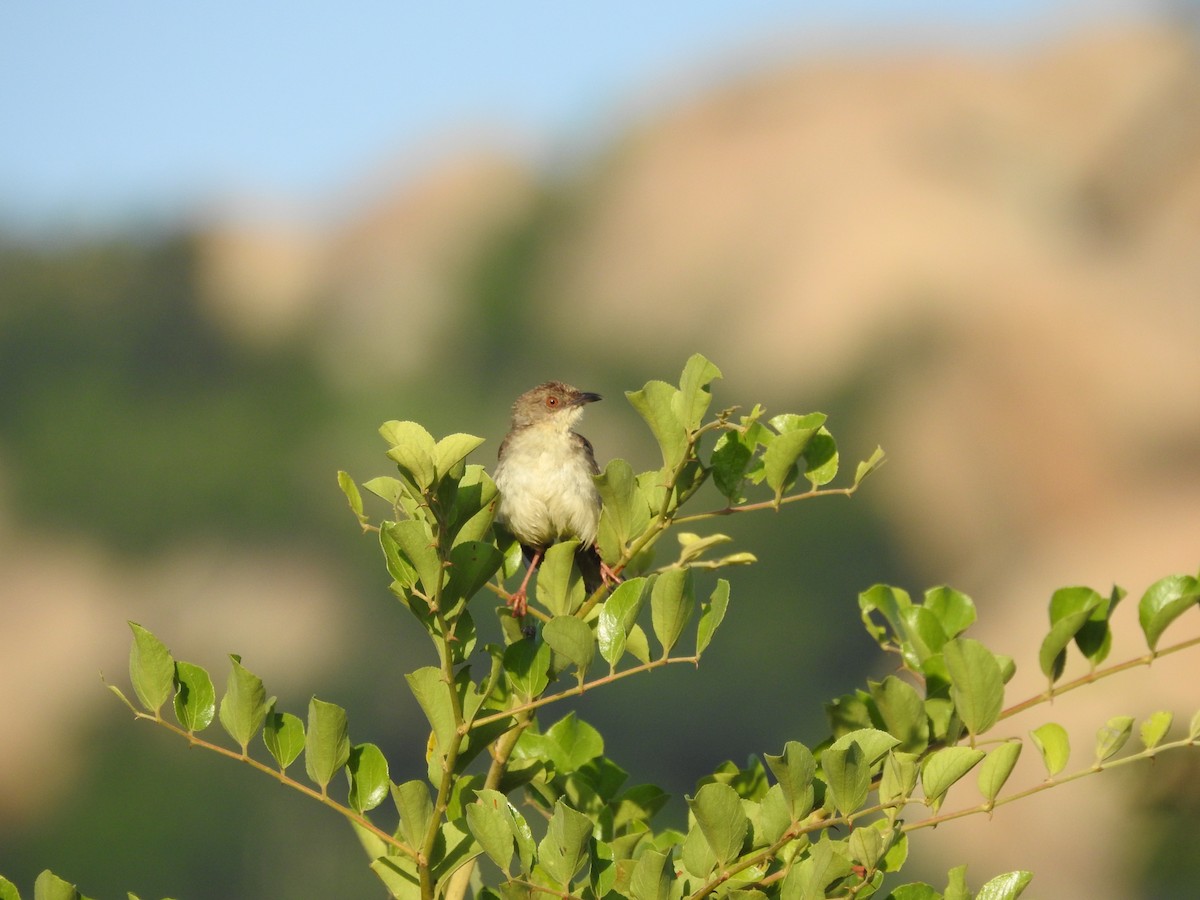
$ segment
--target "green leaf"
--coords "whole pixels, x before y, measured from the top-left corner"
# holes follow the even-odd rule
[[[1119,586],[1114,585],[1109,595],[1102,603],[1097,605],[1088,619],[1076,634],[1075,643],[1092,667],[1099,665],[1107,658],[1112,646],[1112,631],[1110,625],[1110,619],[1117,606],[1126,595],[1126,591]]]
[[[449,688],[444,681],[439,667],[430,666],[420,668],[405,676],[411,690],[431,726],[438,744],[443,755],[451,744],[458,729]],[[519,642],[508,649],[518,646],[526,642]]]
[[[643,664],[649,664],[651,657],[648,638],[640,625],[634,624],[630,629],[626,639],[626,651]]]
[[[212,722],[216,712],[215,691],[209,674],[201,667],[185,662],[175,662],[175,686],[174,709],[177,720],[189,732],[201,731]]]
[[[467,824],[472,834],[492,861],[507,874],[511,862],[514,844],[513,818],[505,795],[493,790],[479,790],[477,794],[477,801],[467,805],[465,812]]]
[[[634,624],[643,604],[649,582],[644,576],[626,580],[617,586],[603,604],[598,617],[596,637],[602,657],[614,668],[624,653],[628,631]]]
[[[281,771],[286,770],[304,748],[305,735],[303,722],[296,716],[290,713],[276,711],[273,704],[265,718],[263,730],[263,739],[266,746],[280,767]]]
[[[1154,749],[1166,735],[1170,728],[1173,721],[1173,714],[1168,711],[1157,711],[1145,720],[1140,727],[1140,735],[1142,743],[1147,750]]]
[[[1013,771],[1023,747],[1022,741],[1010,740],[1001,744],[990,752],[980,768],[978,779],[979,790],[989,804],[994,802]]]
[[[856,827],[849,836],[848,847],[851,859],[857,861],[869,871],[875,871],[886,848],[885,835],[873,826]]]
[[[2,876],[0,876],[0,900],[20,900],[20,895],[15,885]]]
[[[811,845],[808,857],[795,866],[782,885],[781,899],[786,900],[807,900],[825,897],[827,889],[833,882],[850,874],[852,870],[845,843],[830,841],[827,830],[822,839]]]
[[[465,826],[460,815],[456,821],[445,821],[440,825],[431,862],[431,873],[436,884],[444,885],[448,877],[461,866],[482,852],[482,848],[473,838],[467,829],[458,827],[460,822]]]
[[[808,748],[799,742],[790,741],[785,744],[783,753],[777,756],[765,755],[766,763],[777,780],[787,802],[792,819],[798,820],[804,817],[810,811],[814,801],[813,779],[815,775],[816,765],[813,755]]]
[[[338,485],[346,497],[352,511],[361,524],[366,522],[361,495],[353,479],[347,472],[339,470],[337,474]]]
[[[972,900],[972,895],[966,884],[966,865],[961,865],[953,868],[948,872],[948,881],[945,893],[945,900]]]
[[[651,596],[652,625],[655,635],[663,649],[662,658],[666,658],[680,636],[692,614],[695,603],[694,599],[692,575],[690,569],[670,569],[658,576],[653,585]]]
[[[940,586],[926,590],[924,596],[922,606],[934,614],[948,638],[954,638],[976,621],[976,607],[968,595],[946,586]]]
[[[621,795],[613,805],[613,830],[617,833],[634,821],[647,822],[668,802],[671,796],[655,785],[643,784],[632,787]]]
[[[884,760],[880,779],[879,794],[880,802],[895,807],[889,811],[889,816],[893,817],[898,814],[913,792],[918,777],[917,754],[895,750],[888,753]]]
[[[804,448],[805,476],[815,489],[835,479],[839,466],[839,456],[836,442],[831,433],[822,426]]]
[[[1190,722],[1189,729],[1189,739],[1192,743],[1196,743],[1200,738],[1200,710],[1194,714]]]
[[[378,476],[363,483],[363,487],[388,503],[394,508],[402,507],[405,489],[402,483],[396,478],[388,476]]]
[[[131,680],[136,693],[145,708],[157,715],[165,702],[170,697],[174,682],[175,670],[174,660],[167,649],[157,637],[137,623],[130,621],[129,625],[134,635],[129,664]]]
[[[771,844],[780,839],[794,820],[789,801],[785,796],[782,788],[778,783],[770,787],[758,805],[757,816],[752,817],[751,826],[755,848]]]
[[[1159,639],[1171,623],[1200,599],[1200,582],[1190,575],[1174,575],[1159,580],[1149,587],[1139,602],[1139,621],[1150,649],[1156,651]]]
[[[836,742],[822,754],[821,763],[830,797],[835,808],[844,815],[849,815],[857,811],[865,802],[871,781],[871,768],[859,744],[852,742],[839,746]]]
[[[416,520],[406,520],[395,523],[385,523],[383,528],[393,540],[406,560],[417,574],[427,598],[434,598],[441,586],[443,575],[443,568],[434,540],[423,522]],[[393,577],[397,577],[393,571]]]
[[[348,805],[357,812],[362,813],[375,808],[387,797],[390,786],[388,764],[382,752],[376,745],[369,743],[356,745],[350,749],[346,764],[350,785],[348,796]]]
[[[711,382],[723,376],[720,369],[702,355],[698,353],[692,355],[686,363],[680,379],[680,389],[675,398],[673,409],[680,422],[690,431],[695,431],[699,426],[711,402]]]
[[[952,785],[962,778],[985,757],[984,751],[967,747],[954,746],[940,749],[926,757],[921,766],[921,780],[923,792],[932,808],[939,806],[945,794]]]
[[[436,445],[433,454],[434,467],[438,479],[444,478],[453,469],[484,442],[484,438],[462,433],[455,433],[442,438]]]
[[[444,590],[443,607],[450,608],[459,600],[470,600],[499,569],[503,563],[503,555],[493,544],[476,541],[467,541],[454,545],[449,556],[450,567],[448,579]]]
[[[1110,719],[1098,732],[1096,746],[1096,762],[1100,763],[1110,758],[1120,751],[1131,735],[1134,718],[1130,716],[1117,716]]]
[[[523,639],[509,645],[505,650],[503,659],[505,676],[513,692],[524,701],[531,700],[541,695],[549,683],[549,670],[552,659],[551,647],[543,641],[532,639]]]
[[[735,431],[723,433],[717,440],[710,458],[710,464],[714,482],[720,492],[732,503],[740,502],[742,498],[742,487],[755,450],[755,442],[747,436]]]
[[[927,883],[919,882],[899,886],[889,893],[885,900],[943,900],[943,895]]]
[[[885,730],[900,741],[899,747],[905,752],[919,752],[924,750],[929,740],[929,727],[923,700],[912,685],[893,675],[889,675],[881,683],[871,686],[871,695]]]
[[[547,550],[539,566],[536,584],[536,600],[554,615],[569,615],[582,606],[585,599],[585,591],[581,575],[575,563],[575,554],[580,542],[572,540],[555,544]]]
[[[422,426],[414,422],[393,420],[385,423],[380,429],[380,433],[389,444],[388,457],[398,464],[402,473],[410,480],[419,491],[423,491],[431,486],[437,475],[434,459],[435,447],[434,439]]]
[[[718,579],[716,586],[707,603],[702,603],[697,632],[696,649],[696,655],[700,656],[709,645],[717,629],[723,621],[727,610],[730,588],[727,579]]]
[[[564,774],[576,771],[603,754],[604,748],[603,738],[593,726],[577,718],[573,711],[565,716],[548,729],[545,736],[552,742],[553,761],[557,772]]]
[[[797,461],[821,426],[819,422],[809,427],[797,427],[777,435],[770,442],[763,454],[763,470],[767,484],[775,493],[777,500],[794,482],[796,477]],[[773,426],[781,417],[777,417],[771,420]],[[823,421],[824,417],[819,414],[813,415]]]
[[[34,900],[84,900],[74,885],[55,875],[48,870],[44,870],[37,877],[34,884]]]
[[[677,389],[670,384],[655,380],[647,383],[641,391],[626,392],[627,400],[648,424],[661,450],[665,469],[672,472],[682,461],[687,451],[688,441],[686,429],[675,410]]]
[[[1047,723],[1031,731],[1031,736],[1042,757],[1048,776],[1052,778],[1064,769],[1069,759],[1070,750],[1068,734],[1058,723]]]
[[[379,536],[380,545],[383,552],[388,572],[395,579],[395,583],[407,591],[415,587],[419,579],[416,569],[402,553],[398,542],[392,531],[393,523],[385,523],[380,527]]]
[[[419,850],[423,844],[434,814],[433,804],[425,781],[411,780],[392,787],[393,800],[400,816],[399,833],[411,849]]]
[[[985,883],[975,896],[975,900],[1014,900],[1021,895],[1033,878],[1033,873],[1026,871],[1014,871],[994,878]]]
[[[859,463],[856,470],[853,486],[856,487],[869,475],[879,468],[885,461],[885,455],[882,447],[877,446],[871,456],[866,460]]]
[[[1051,630],[1044,640],[1039,653],[1039,663],[1043,672],[1052,682],[1060,678],[1065,665],[1066,648],[1084,626],[1097,608],[1106,602],[1094,589],[1083,587],[1057,589],[1052,597],[1050,605]]]
[[[555,884],[566,890],[587,857],[587,844],[592,832],[592,822],[587,816],[571,808],[560,798],[555,804],[554,810],[545,836],[538,846],[538,860]]]
[[[323,795],[335,773],[347,763],[350,753],[345,710],[335,704],[323,701],[314,697],[310,700],[305,745],[305,766],[308,777],[321,788]]]
[[[399,900],[421,900],[422,893],[415,861],[404,856],[379,856],[371,862],[370,867],[384,885],[390,896]]]
[[[576,666],[580,681],[585,677],[595,655],[596,641],[591,629],[587,624],[577,617],[568,615],[564,616],[559,615],[544,625],[542,634],[546,643],[550,645],[551,649],[565,657]]]
[[[630,540],[642,532],[651,519],[650,509],[645,497],[640,491],[633,471],[629,463],[621,459],[612,459],[607,465],[601,475],[595,476],[594,480],[602,500],[602,512],[597,537],[597,542],[602,556],[609,560],[619,559],[624,553]]]
[[[638,858],[631,875],[629,884],[630,896],[635,900],[669,900],[672,877],[672,871],[668,864],[670,856],[659,851],[651,849],[643,852]]]
[[[947,642],[942,648],[943,658],[951,679],[951,698],[964,725],[973,736],[986,732],[996,722],[1003,707],[1004,686],[999,665],[993,653],[979,641],[967,638],[956,638]]]
[[[219,707],[219,719],[226,732],[239,744],[245,756],[250,741],[264,721],[268,705],[262,681],[241,665],[239,656],[231,655],[231,671],[226,684],[226,690]]]
[[[687,798],[688,805],[717,861],[722,866],[737,858],[740,854],[748,826],[748,820],[742,805],[742,799],[732,787],[720,782],[711,782],[699,788],[693,798]]]

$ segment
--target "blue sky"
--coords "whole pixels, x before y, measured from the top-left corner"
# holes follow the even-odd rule
[[[1079,17],[1097,17],[1097,4],[988,0],[977,2],[870,0],[805,4],[763,0],[715,0],[584,3],[559,2],[439,3],[367,2],[349,3],[144,0],[4,0],[0,16],[0,223],[36,226],[94,223],[141,215],[179,216],[216,197],[253,193],[311,203],[397,160],[426,156],[458,141],[491,140],[536,156],[598,138],[628,115],[707,79],[805,50],[910,39],[980,40],[1055,27]],[[1108,15],[1138,3],[1100,2]]]

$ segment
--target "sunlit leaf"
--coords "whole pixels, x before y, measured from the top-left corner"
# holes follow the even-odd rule
[[[246,754],[250,741],[263,723],[269,705],[262,681],[242,665],[238,656],[231,655],[231,670],[219,708],[219,718],[222,725]]]
[[[201,731],[212,722],[216,712],[216,699],[214,687],[208,672],[200,666],[185,662],[175,662],[175,687],[174,708],[177,720],[189,732]]]
[[[967,638],[956,638],[947,642],[942,648],[943,658],[951,679],[951,698],[963,723],[972,735],[978,735],[988,730],[996,722],[1003,707],[1004,689],[1000,668],[993,653],[979,641]]]
[[[1139,602],[1139,621],[1151,650],[1155,650],[1163,633],[1172,622],[1200,600],[1200,582],[1190,575],[1174,575],[1159,580],[1149,587]]]
[[[1021,741],[1005,741],[990,752],[981,766],[978,778],[979,791],[989,803],[994,802],[1010,776],[1022,751],[1023,745]]]
[[[1102,762],[1110,758],[1120,751],[1131,735],[1134,718],[1130,716],[1117,716],[1110,719],[1098,732],[1096,746],[1096,762]]]
[[[348,796],[348,803],[351,808],[361,813],[377,807],[388,796],[390,785],[388,764],[381,750],[375,744],[365,743],[351,747],[346,764],[350,785]]]
[[[921,768],[921,778],[922,788],[928,802],[936,808],[949,788],[964,776],[985,757],[984,751],[968,747],[955,746],[943,748],[932,753],[923,762]]]
[[[742,800],[734,789],[723,783],[713,782],[704,785],[698,789],[694,797],[688,799],[688,805],[719,864],[724,865],[739,856],[748,827],[748,821],[742,806]]]
[[[555,617],[543,627],[543,639],[553,650],[563,656],[576,666],[580,679],[584,677],[593,660],[596,649],[596,640],[591,628],[579,618],[568,615]]]
[[[658,576],[653,585],[651,593],[651,605],[653,630],[662,648],[662,655],[665,659],[678,640],[693,612],[695,604],[691,571],[687,569],[670,569]]]
[[[994,878],[985,883],[975,896],[974,900],[1014,900],[1021,895],[1033,878],[1033,873],[1026,871],[1014,871]]]
[[[648,424],[658,443],[663,456],[664,470],[673,471],[682,461],[687,450],[687,430],[675,410],[677,389],[671,385],[661,381],[649,381],[641,391],[625,393],[629,402]]]
[[[1173,713],[1161,710],[1154,713],[1144,720],[1140,727],[1140,737],[1145,749],[1153,749],[1161,742],[1168,732],[1173,722]]]
[[[129,621],[134,638],[130,655],[129,666],[131,679],[135,692],[145,708],[156,714],[171,695],[175,673],[175,663],[170,653],[157,637],[137,623]]]
[[[701,612],[698,625],[696,648],[697,657],[708,647],[717,629],[723,621],[728,607],[729,591],[729,582],[724,579],[718,579],[717,584],[707,603],[701,604]]]
[[[341,706],[314,698],[310,699],[305,745],[305,766],[308,777],[324,791],[335,773],[347,763],[350,753],[345,710]]]
[[[1048,775],[1052,778],[1064,769],[1069,759],[1070,749],[1068,735],[1061,725],[1054,723],[1047,723],[1031,731],[1031,736],[1043,759]]]
[[[297,758],[304,748],[305,735],[303,722],[296,716],[290,713],[276,711],[273,704],[264,721],[263,730],[264,743],[279,765],[281,770],[285,770]]]

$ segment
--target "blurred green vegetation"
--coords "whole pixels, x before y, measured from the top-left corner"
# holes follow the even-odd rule
[[[305,333],[268,349],[243,347],[216,326],[200,304],[195,243],[188,234],[50,245],[0,241],[0,450],[11,520],[30,530],[80,535],[131,561],[148,560],[182,542],[204,539],[241,547],[311,547],[345,585],[348,615],[368,624],[335,680],[318,686],[322,696],[347,706],[355,739],[377,741],[391,760],[393,781],[423,775],[424,732],[412,733],[414,706],[401,674],[425,662],[406,641],[407,614],[391,600],[372,539],[359,535],[333,480],[339,466],[364,480],[389,468],[374,430],[386,418],[417,418],[436,434],[465,429],[488,439],[475,458],[490,466],[515,393],[549,377],[565,377],[609,395],[604,414],[626,425],[620,446],[598,445],[601,455],[628,457],[637,469],[655,464],[651,442],[619,395],[652,377],[671,377],[695,348],[721,363],[719,333],[708,348],[670,347],[634,372],[605,365],[604,341],[620,339],[620,322],[587,359],[567,356],[531,313],[529,299],[550,243],[574,214],[568,193],[547,192],[527,216],[502,229],[462,274],[460,308],[439,369],[412,383],[338,388],[320,370],[315,335]],[[832,498],[757,516],[730,517],[714,525],[760,556],[760,565],[732,571],[732,613],[700,670],[667,670],[582,698],[577,709],[606,735],[609,754],[638,780],[659,782],[676,797],[666,814],[683,817],[682,794],[716,764],[822,734],[822,702],[863,678],[876,654],[859,626],[855,594],[875,581],[909,581],[867,492],[851,503]],[[344,823],[225,760],[204,760],[131,724],[99,688],[82,706],[96,715],[63,726],[88,745],[88,769],[58,806],[41,810],[37,822],[0,822],[0,870],[23,886],[49,866],[98,896],[171,894],[193,900],[239,896],[371,896],[374,884]],[[873,437],[853,434],[861,385],[820,405],[852,440],[843,458],[866,457]],[[730,397],[718,381],[716,407],[761,399],[798,412],[807,398]],[[738,604],[769,609],[771,634],[736,614]],[[291,710],[302,713],[305,701],[292,686],[267,684]],[[547,711],[547,723],[568,712],[565,706]]]

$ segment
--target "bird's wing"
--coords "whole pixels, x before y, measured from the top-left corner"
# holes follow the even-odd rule
[[[588,439],[576,432],[572,432],[572,438],[577,446],[582,448],[585,452],[591,470],[591,474],[599,474],[599,468],[596,462],[592,445]]]

